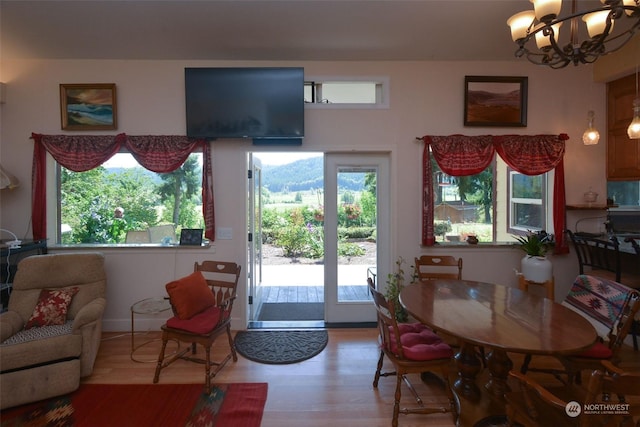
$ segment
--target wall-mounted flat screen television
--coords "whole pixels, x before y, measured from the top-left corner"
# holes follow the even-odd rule
[[[304,135],[304,69],[295,67],[270,67],[244,68],[185,68],[186,123],[187,122],[187,137],[212,139],[223,138],[247,138],[283,140],[294,138],[300,140]]]

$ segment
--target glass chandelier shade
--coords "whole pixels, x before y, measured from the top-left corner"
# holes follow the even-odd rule
[[[571,63],[575,65],[593,63],[601,56],[614,52],[628,42],[640,26],[640,0],[600,0],[603,5],[599,8],[576,12],[577,0],[572,0],[572,13],[561,18],[562,0],[530,0],[534,9],[517,13],[506,21],[511,30],[512,40],[519,46],[515,53],[515,57],[525,57],[534,64],[548,66],[555,69],[565,67]],[[569,42],[565,43],[560,41],[560,27],[566,21],[570,22]],[[578,39],[579,18],[586,26],[588,39],[581,42]],[[621,30],[614,34],[615,22],[621,20],[626,20],[620,23]],[[536,46],[532,45],[535,38]]]

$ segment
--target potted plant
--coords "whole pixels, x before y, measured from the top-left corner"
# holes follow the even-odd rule
[[[543,229],[539,232],[528,231],[525,236],[514,236],[519,243],[519,247],[525,252],[525,256],[521,259],[521,271],[525,279],[537,283],[544,283],[552,278],[552,263],[546,257],[546,253],[553,244],[551,237]]]
[[[356,219],[360,216],[361,210],[359,206],[354,204],[344,204],[343,208],[344,208],[345,215],[346,213],[348,219],[352,220]]]
[[[393,301],[395,312],[396,321],[401,323],[408,321],[408,314],[399,301],[399,295],[404,285],[405,280],[403,266],[405,260],[400,256],[396,262],[397,267],[396,272],[388,274],[387,281],[386,280],[387,287],[385,292],[385,296],[388,301]]]

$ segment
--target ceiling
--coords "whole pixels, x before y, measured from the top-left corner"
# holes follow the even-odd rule
[[[506,21],[512,14],[532,7],[528,0],[216,0],[124,0],[88,0],[80,1],[58,0],[33,1],[29,0],[1,0],[0,5],[0,53],[4,58],[111,59],[306,60],[514,60],[514,47]],[[579,9],[600,4],[598,0],[579,0]],[[563,11],[568,11],[571,5],[565,3]]]

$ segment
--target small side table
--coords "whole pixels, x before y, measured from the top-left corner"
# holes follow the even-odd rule
[[[131,350],[130,354],[131,360],[136,362],[149,363],[157,361],[155,360],[140,360],[135,358],[134,355],[135,351],[144,346],[154,341],[158,341],[158,339],[152,339],[136,345],[135,340],[135,327],[134,323],[136,314],[145,315],[156,315],[167,310],[172,309],[169,300],[162,297],[154,297],[150,298],[144,299],[135,303],[131,306]]]
[[[541,283],[536,282],[525,279],[523,275],[519,275],[518,280],[519,278],[519,289],[527,292],[530,285],[536,285],[544,287],[546,291],[546,298],[553,301],[555,297],[554,284],[554,279],[553,277],[545,282]]]

